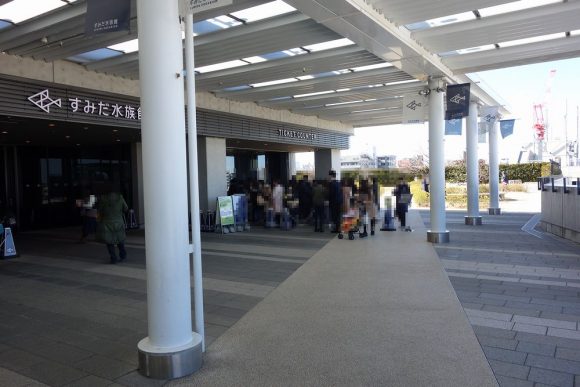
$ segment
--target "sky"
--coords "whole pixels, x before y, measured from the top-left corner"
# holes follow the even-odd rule
[[[516,118],[513,135],[499,141],[500,147],[500,159],[507,160],[511,163],[516,163],[522,146],[530,144],[533,140],[534,131],[532,127],[534,121],[533,104],[544,101],[550,70],[556,70],[552,83],[550,97],[547,104],[548,137],[553,140],[552,149],[565,142],[566,114],[566,102],[568,107],[567,131],[569,140],[577,139],[577,107],[580,103],[580,58],[566,60],[556,61],[469,74],[475,82],[509,110],[511,114],[502,118]],[[416,125],[396,125],[355,129],[355,135],[350,138],[350,149],[342,151],[342,155],[355,155],[368,152],[372,155],[375,146],[377,155],[395,154],[399,159],[420,154],[428,154],[428,127],[427,123]],[[447,160],[461,159],[465,148],[465,122],[463,136],[445,136],[445,155]],[[488,144],[479,144],[479,158],[488,159]],[[304,154],[296,159],[308,162],[311,156]]]

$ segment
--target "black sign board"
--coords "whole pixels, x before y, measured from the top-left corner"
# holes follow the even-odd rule
[[[85,24],[85,35],[90,36],[104,33],[121,31],[130,29],[130,20],[131,0],[87,0],[87,10]]]

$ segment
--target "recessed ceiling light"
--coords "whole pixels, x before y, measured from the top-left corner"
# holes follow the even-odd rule
[[[82,144],[77,143],[76,146],[80,146]]]
[[[90,129],[86,126],[83,127],[84,130],[87,130]]]
[[[120,139],[116,139],[116,142],[120,142],[121,140]]]
[[[69,139],[70,137],[70,135],[66,135],[65,138]]]
[[[28,144],[32,142],[30,140],[27,140],[24,142]]]
[[[6,131],[2,131],[2,134],[8,134],[8,132]]]
[[[49,123],[48,125],[49,127],[53,127],[57,125],[54,123]]]
[[[118,132],[118,129],[114,129],[111,131],[115,132]]]

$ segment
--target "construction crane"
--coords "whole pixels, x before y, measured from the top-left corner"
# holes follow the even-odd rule
[[[550,100],[552,84],[556,73],[556,69],[552,69],[549,73],[545,87],[545,91],[542,102],[533,104],[534,122],[533,128],[535,131],[535,137],[537,145],[537,157],[541,162],[543,159],[543,151],[545,147],[546,133],[548,127],[547,112],[547,106]]]

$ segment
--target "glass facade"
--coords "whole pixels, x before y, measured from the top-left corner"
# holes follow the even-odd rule
[[[120,190],[131,208],[132,198],[131,161],[129,144],[116,146],[64,148],[50,147],[19,147],[19,161],[20,197],[18,198],[19,218],[19,226],[26,229],[77,225],[80,221],[80,213],[76,205],[77,201],[91,195],[98,195],[111,185]]]

